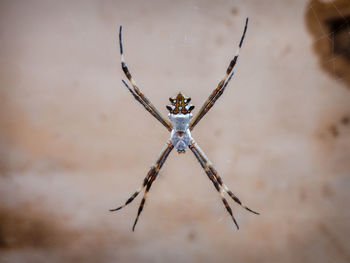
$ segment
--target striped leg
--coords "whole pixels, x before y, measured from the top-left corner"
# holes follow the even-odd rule
[[[203,162],[201,164],[204,169],[209,170],[216,180],[220,186],[222,190],[224,190],[235,202],[248,211],[254,214],[259,215],[259,213],[254,211],[248,207],[242,204],[241,200],[231,191],[223,181],[215,169],[213,165],[205,154],[195,141],[191,141],[191,145],[190,147],[193,153],[192,147],[194,149],[199,157]],[[199,160],[197,156],[196,156],[198,160]]]
[[[248,211],[253,213],[259,215],[259,213],[254,211],[246,206],[242,204],[242,203],[238,197],[223,183],[222,179],[217,173],[217,172],[208,159],[207,161],[209,164],[209,168],[220,185],[220,186],[224,188],[226,193],[237,203],[242,207]]]
[[[166,146],[162,151],[160,155],[152,166],[146,177],[145,177],[142,185],[125,203],[125,204],[115,209],[111,209],[110,211],[116,211],[124,207],[133,201],[140,192],[146,187],[146,190],[142,200],[140,206],[137,217],[134,224],[133,229],[134,230],[136,223],[144,205],[146,196],[151,186],[151,185],[156,178],[160,170],[167,158],[170,153],[174,147],[170,141],[169,141]]]
[[[150,171],[149,171],[147,175],[144,179],[142,186],[138,189],[136,191],[125,203],[124,205],[120,206],[119,207],[114,209],[110,209],[111,212],[119,210],[126,206],[134,200],[137,196],[145,187],[149,181],[150,178],[155,171],[155,167],[153,165]]]
[[[172,126],[170,122],[164,118],[161,114],[156,108],[149,100],[139,89],[137,86],[135,81],[131,75],[131,74],[125,62],[123,53],[122,38],[122,26],[120,26],[119,37],[120,50],[121,58],[121,63],[122,69],[126,76],[130,82],[133,88],[132,90],[129,86],[128,86],[124,80],[123,79],[123,84],[127,87],[137,101],[141,103],[148,112],[149,112],[159,121],[170,131],[172,130]]]
[[[219,194],[220,194],[222,201],[226,209],[231,216],[237,228],[238,230],[239,228],[238,224],[233,215],[233,214],[232,210],[224,196],[224,191],[211,171],[208,167],[207,168],[206,162],[202,157],[200,152],[198,150],[195,145],[195,142],[191,143],[189,146],[189,147],[194,154],[197,159],[206,173],[209,179],[211,180]]]
[[[148,183],[142,199],[140,203],[136,219],[135,219],[132,230],[134,231],[140,215],[142,211],[145,204],[146,198],[149,191],[152,185],[152,184],[156,178],[158,173],[154,173],[156,174],[152,175]]]
[[[233,59],[231,60],[229,65],[223,78],[219,83],[216,89],[214,90],[206,101],[201,108],[197,114],[192,120],[190,124],[190,130],[192,130],[202,118],[210,109],[214,104],[219,97],[221,96],[225,89],[228,83],[231,79],[234,73],[232,71],[237,61],[239,54],[239,52],[243,43],[247,29],[248,23],[248,18],[246,18],[246,21],[244,29],[239,45],[237,52]]]
[[[163,165],[171,151],[174,147],[171,142],[168,142],[168,146],[166,147],[165,151],[163,151],[160,158],[159,159],[158,165],[155,165],[155,170],[153,174],[151,176],[147,184],[147,186],[142,199],[140,203],[136,219],[135,219],[132,230],[134,231],[140,215],[142,211],[145,204],[147,195],[153,183],[157,177],[159,171]]]
[[[200,156],[203,161],[204,159],[205,165],[211,172],[219,184],[230,197],[237,203],[242,207],[248,211],[253,213],[259,215],[259,213],[254,211],[246,206],[242,204],[242,203],[238,197],[225,185],[222,179],[218,174],[216,170],[213,166],[213,165],[205,154],[195,141],[192,141],[191,144],[196,150]]]

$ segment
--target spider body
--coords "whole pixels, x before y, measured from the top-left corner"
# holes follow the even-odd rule
[[[119,39],[121,58],[121,63],[122,69],[132,86],[132,88],[122,79],[123,83],[137,101],[161,123],[167,130],[171,132],[169,140],[157,159],[145,177],[141,186],[137,191],[128,198],[124,205],[109,211],[115,211],[124,207],[133,201],[141,191],[145,190],[143,197],[139,206],[138,212],[132,229],[134,230],[144,206],[147,195],[160,170],[171,152],[175,147],[178,153],[184,153],[188,147],[193,153],[217,191],[228,213],[229,213],[237,228],[239,228],[232,211],[224,195],[225,194],[229,195],[236,203],[248,211],[255,214],[259,214],[241,203],[238,197],[226,186],[211,162],[199,146],[192,137],[190,132],[211,108],[219,97],[222,95],[227,85],[230,81],[233,75],[233,69],[237,61],[240,49],[244,39],[247,28],[248,18],[247,18],[242,37],[240,41],[238,50],[236,54],[230,62],[225,74],[216,89],[215,88],[194,118],[192,112],[194,106],[190,104],[191,98],[187,97],[181,93],[174,97],[169,98],[171,105],[166,106],[169,111],[168,115],[170,122],[164,118],[156,108],[140,90],[137,86],[124,60],[121,34],[122,28],[120,25]]]
[[[167,106],[169,112],[168,116],[171,122],[172,128],[170,139],[171,142],[178,152],[179,153],[185,153],[186,149],[190,144],[191,139],[192,141],[191,133],[189,129],[190,122],[193,117],[191,112],[195,107],[189,104],[191,98],[185,97],[181,92],[174,98],[168,98],[172,104]]]

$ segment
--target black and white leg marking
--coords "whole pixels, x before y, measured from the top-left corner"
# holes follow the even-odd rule
[[[244,205],[242,203],[237,196],[233,194],[233,193],[223,182],[222,178],[220,177],[210,161],[198,145],[193,139],[190,144],[189,147],[199,162],[209,178],[213,183],[215,187],[220,194],[223,202],[227,210],[228,211],[237,227],[238,228],[239,228],[237,223],[233,215],[232,211],[227,202],[224,196],[224,192],[225,192],[237,203],[248,211],[258,215],[259,213],[256,212]]]
[[[235,224],[237,228],[238,230],[239,228],[238,224],[233,214],[232,210],[224,196],[223,190],[220,186],[218,182],[210,170],[206,165],[205,161],[201,156],[199,152],[193,144],[189,145],[189,147],[194,154],[197,159],[201,165],[208,177],[212,182],[214,186],[220,195],[223,203],[226,209],[231,216],[231,217]]]
[[[243,33],[238,47],[237,52],[233,59],[231,60],[229,65],[224,76],[216,88],[205,102],[197,114],[192,120],[190,124],[190,130],[192,130],[203,117],[210,109],[214,104],[219,97],[221,96],[224,91],[224,90],[231,79],[233,75],[232,71],[235,66],[239,56],[239,52],[243,43],[247,29],[248,23],[248,18],[246,18],[246,21]]]
[[[147,194],[150,189],[152,184],[156,178],[161,168],[165,162],[170,153],[173,149],[174,147],[171,142],[168,142],[165,148],[161,151],[160,155],[152,166],[147,175],[144,179],[142,186],[125,202],[125,204],[115,209],[111,209],[110,211],[116,211],[126,206],[133,201],[142,190],[146,187],[146,189],[139,207],[136,219],[135,220],[133,227],[133,231],[134,231],[136,224],[145,204]]]
[[[122,36],[122,26],[120,26],[119,37],[120,50],[121,58],[121,66],[123,71],[130,82],[133,88],[132,90],[127,84],[124,80],[123,83],[129,90],[137,101],[139,101],[146,109],[149,112],[171,132],[172,128],[170,122],[164,118],[161,114],[145,95],[141,92],[137,86],[135,81],[132,76],[125,62],[123,53]]]

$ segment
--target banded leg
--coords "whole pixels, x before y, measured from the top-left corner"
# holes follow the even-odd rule
[[[152,185],[152,184],[156,178],[158,173],[154,173],[156,174],[152,175],[148,183],[142,199],[139,206],[137,216],[134,222],[132,229],[134,231],[140,215],[142,211],[145,204],[146,198],[149,191]]]
[[[135,81],[131,75],[131,74],[125,62],[123,53],[122,38],[122,26],[120,26],[119,37],[120,50],[121,58],[121,63],[122,69],[124,73],[130,82],[133,88],[132,90],[129,86],[128,86],[124,80],[123,79],[123,84],[127,87],[137,101],[141,103],[145,108],[148,112],[149,112],[160,122],[170,131],[172,130],[172,126],[170,122],[164,118],[161,114],[156,108],[149,100],[139,89],[137,86]]]
[[[150,178],[153,173],[154,175],[154,171],[155,169],[153,165],[150,171],[149,171],[147,175],[144,179],[143,183],[141,187],[135,191],[135,193],[128,198],[124,205],[120,206],[119,207],[114,209],[110,209],[111,212],[119,210],[126,206],[134,200],[137,196],[145,187],[149,181]]]
[[[217,172],[214,167],[210,164],[209,168],[213,174],[214,176],[217,180],[221,187],[223,187],[226,193],[237,203],[242,207],[248,211],[257,215],[259,215],[259,213],[253,210],[242,204],[242,203],[238,197],[228,188],[226,184],[223,183],[222,179],[217,173]],[[209,159],[208,161],[210,162]]]
[[[243,43],[247,29],[248,23],[248,18],[246,18],[246,21],[244,29],[239,45],[237,52],[233,59],[231,60],[229,65],[224,76],[220,82],[219,83],[217,87],[211,94],[201,108],[197,114],[192,120],[190,124],[190,130],[192,130],[203,117],[210,109],[214,104],[219,97],[221,96],[225,89],[228,83],[231,79],[233,75],[232,71],[234,67],[236,64],[239,54],[239,52]]]
[[[142,190],[146,187],[146,189],[145,194],[146,194],[149,190],[159,171],[165,162],[168,156],[174,147],[170,141],[169,140],[166,147],[162,150],[160,155],[152,166],[147,175],[144,179],[142,186],[132,195],[127,200],[124,205],[121,206],[115,209],[111,209],[110,211],[115,211],[119,210],[127,205],[133,201]],[[145,202],[145,199],[146,195],[145,195],[144,195],[143,199],[142,199],[137,217],[138,218],[134,221],[137,222],[139,215],[141,212]],[[136,224],[135,222],[133,229],[133,231]]]
[[[238,197],[231,191],[223,181],[221,177],[218,174],[216,170],[213,166],[213,165],[208,158],[201,149],[196,142],[192,141],[191,144],[197,151],[201,158],[205,162],[205,166],[209,169],[219,184],[230,197],[237,203],[242,207],[248,211],[255,214],[259,215],[259,213],[254,211],[246,206],[242,204],[242,203]]]
[[[224,191],[211,171],[208,167],[207,168],[206,162],[202,157],[200,153],[192,143],[189,146],[189,147],[194,154],[197,159],[206,173],[209,179],[211,180],[219,194],[220,194],[222,201],[226,209],[231,216],[237,228],[238,230],[239,228],[239,227],[237,222],[233,214],[232,210],[224,196]]]

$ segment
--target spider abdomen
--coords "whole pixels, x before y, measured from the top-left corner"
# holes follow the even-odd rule
[[[176,149],[179,153],[184,153],[186,150],[192,139],[189,129],[188,128],[185,132],[181,131],[176,131],[173,129],[171,133],[171,135],[170,139],[172,143]]]
[[[169,116],[173,129],[171,133],[171,135],[170,139],[172,143],[179,153],[181,153],[185,152],[187,147],[192,139],[191,134],[189,128],[189,124],[192,117],[193,117],[191,113],[185,114],[177,113],[179,114],[174,114],[170,113]]]

